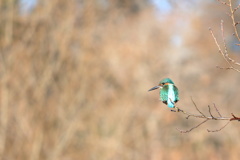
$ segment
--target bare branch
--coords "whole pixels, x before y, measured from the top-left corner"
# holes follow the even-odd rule
[[[222,51],[222,50],[213,32],[211,28],[209,29],[212,36],[214,40],[216,45],[218,48],[219,53],[221,53],[226,62],[230,65],[230,64],[226,58],[223,52]]]
[[[229,0],[229,8],[231,12],[231,14],[232,24],[234,29],[235,35],[239,42],[240,40],[239,35],[236,27],[236,23],[234,14],[236,10],[240,7],[239,5],[235,8],[233,10],[232,2],[233,1]]]
[[[224,21],[222,19],[221,21],[221,27],[222,37],[224,48],[224,56],[228,57],[228,53],[227,49],[226,44],[224,33],[224,29],[223,25]]]
[[[230,69],[234,70],[238,72],[240,72],[240,70],[234,67],[233,67],[231,63],[233,63],[237,65],[240,64],[236,62],[228,56],[228,54],[225,40],[224,35],[223,20],[221,22],[222,40],[223,38],[224,48],[224,53],[222,50],[213,32],[211,28],[209,30],[214,40],[216,45],[218,48],[219,53],[221,54],[224,59],[228,64],[231,67],[221,67],[217,66],[217,68],[222,69]]]
[[[233,118],[230,119],[230,121],[231,121],[235,120],[240,121],[240,117],[236,117],[232,112],[231,114]]]
[[[235,25],[236,27],[240,22],[236,22]]]
[[[213,119],[214,119],[216,118],[212,115],[210,105],[208,105],[209,111],[209,113],[212,118]]]
[[[216,111],[220,117],[222,117],[218,109],[215,104],[214,102],[213,105]]]
[[[234,13],[239,9],[240,5],[240,4],[235,8],[233,9],[233,13]]]
[[[204,121],[193,127],[188,130],[181,130],[177,128],[176,129],[182,133],[188,133],[197,128],[209,120],[207,119],[204,120]]]
[[[211,130],[207,129],[208,132],[218,132],[225,128],[231,121],[228,121],[224,126],[219,129],[215,130]]]
[[[216,45],[218,48],[219,53],[221,53],[221,54],[226,62],[227,62],[229,67],[218,67],[218,66],[216,67],[220,69],[233,70],[239,72],[240,72],[240,70],[239,69],[234,67],[233,65],[235,65],[240,66],[240,63],[235,61],[234,59],[230,58],[228,52],[225,39],[224,33],[223,20],[221,20],[221,33],[223,44],[224,50],[222,50],[212,30],[213,29],[209,29],[212,36],[214,40]],[[237,30],[237,26],[240,22],[235,20],[235,15],[234,15],[236,11],[240,8],[240,4],[239,4],[234,8],[232,5],[232,0],[228,0],[228,2],[223,1],[219,0],[217,1],[220,2],[220,3],[229,7],[229,12],[226,13],[230,18],[232,22],[232,24],[234,31],[233,35],[236,37],[239,42],[240,42],[240,38]],[[237,46],[240,44],[236,44]]]
[[[232,70],[234,70],[238,72],[240,72],[239,70],[233,67],[225,67],[215,66],[219,69]]]
[[[198,108],[196,104],[193,100],[191,96],[191,100],[198,112],[204,117],[206,117]]]
[[[215,104],[213,104],[214,107],[219,116],[217,117],[213,116],[211,109],[211,108],[208,104],[209,112],[210,116],[204,116],[206,115],[202,113],[199,109],[196,104],[193,100],[191,96],[192,103],[194,104],[194,105],[196,109],[199,113],[200,114],[194,114],[187,112],[183,110],[178,107],[176,107],[178,112],[180,112],[188,116],[185,118],[188,119],[189,117],[200,118],[205,119],[204,121],[197,125],[193,127],[188,130],[181,130],[177,128],[177,130],[178,130],[182,133],[188,133],[192,131],[192,130],[197,128],[204,123],[210,120],[224,120],[228,121],[228,123],[224,125],[224,126],[219,129],[215,130],[209,130],[209,129],[206,131],[211,132],[217,132],[221,130],[227,126],[230,122],[235,120],[240,121],[240,117],[237,117],[233,114],[230,115],[233,117],[223,117],[220,113]]]
[[[229,5],[229,4],[223,1],[219,0],[217,1],[221,3],[224,5],[230,6]]]
[[[236,65],[239,65],[239,63],[235,62],[235,60],[229,57],[228,51],[227,50],[225,38],[224,34],[224,30],[223,23],[224,23],[222,19],[221,21],[221,29],[222,37],[224,48],[224,53],[222,53],[222,54],[227,62],[228,62],[229,66],[230,66],[232,67],[228,67],[228,69],[232,69],[238,71],[240,71],[232,66],[231,65],[230,62]]]

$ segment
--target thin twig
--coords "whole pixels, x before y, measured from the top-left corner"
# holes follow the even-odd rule
[[[213,105],[216,111],[221,118],[222,116],[216,106],[214,102]]]
[[[222,54],[225,60],[226,60],[230,67],[226,67],[225,69],[230,69],[237,70],[239,70],[235,68],[230,64],[232,63],[236,65],[240,64],[236,62],[235,61],[235,60],[229,57],[228,50],[227,49],[225,37],[224,32],[223,22],[224,23],[222,19],[221,21],[221,29],[222,37],[224,48],[224,54],[221,49],[221,52]]]
[[[228,121],[224,126],[219,129],[215,130],[211,130],[207,129],[208,132],[218,132],[225,128],[231,121]]]
[[[225,40],[224,31],[223,25],[224,21],[222,19],[221,21],[221,26],[222,38],[224,46],[225,51],[224,52],[225,56],[227,53],[227,49]]]
[[[231,114],[233,118],[230,119],[230,121],[236,120],[240,121],[240,117],[236,117],[232,112]]]
[[[213,32],[211,28],[209,30],[214,40],[219,52],[222,56],[226,62],[227,62],[230,67],[226,67],[226,68],[225,67],[221,67],[217,66],[217,68],[224,69],[229,69],[236,70],[234,71],[240,72],[240,70],[236,68],[233,67],[229,61],[234,62],[232,58],[231,60],[230,56],[229,58],[227,54],[227,57],[222,50]],[[222,36],[224,36],[223,29],[223,20],[221,24]],[[226,48],[225,47],[225,52],[227,52]],[[223,45],[226,47],[226,44]],[[225,39],[224,42],[225,44]]]
[[[218,1],[224,5],[230,6],[229,5],[229,4],[223,1],[219,0]]]
[[[233,9],[233,13],[234,13],[240,8],[240,4],[235,8]]]
[[[211,116],[214,120],[215,118],[212,114],[210,105],[208,105],[210,117]]]
[[[197,128],[209,120],[207,119],[204,120],[204,121],[193,127],[188,130],[180,130],[179,128],[175,128],[182,133],[188,133],[192,131],[192,130]]]
[[[231,13],[232,24],[234,29],[235,35],[239,42],[240,40],[239,35],[235,24],[236,24],[234,13],[239,7],[239,4],[237,7],[233,9],[232,5],[232,1],[230,0],[229,1],[229,6]]]
[[[196,104],[193,100],[191,96],[191,100],[198,112],[204,117],[206,117],[198,108]]]
[[[214,40],[216,45],[218,48],[219,53],[221,53],[226,62],[230,65],[230,64],[224,55],[224,53],[223,53],[221,48],[213,32],[211,28],[209,29],[212,36]]]

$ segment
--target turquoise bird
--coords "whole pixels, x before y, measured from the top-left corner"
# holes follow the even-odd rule
[[[166,79],[161,80],[158,85],[148,90],[149,91],[150,91],[160,88],[160,100],[167,105],[168,105],[169,108],[175,108],[175,102],[176,104],[179,100],[179,95],[178,88],[175,86],[173,81],[169,78],[164,78]]]

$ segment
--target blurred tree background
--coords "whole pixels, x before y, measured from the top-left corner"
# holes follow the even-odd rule
[[[176,1],[170,0],[66,0],[0,0],[0,100],[0,160],[73,160],[77,159],[88,160],[185,160],[197,159],[222,160],[228,159],[239,160],[240,134],[239,122],[232,123],[219,133],[208,133],[205,129],[219,129],[225,122],[209,122],[197,129],[187,134],[180,134],[175,128],[188,129],[198,123],[198,119],[185,120],[184,115],[171,112],[163,103],[158,100],[158,91],[149,93],[146,91],[155,85],[163,78],[168,77],[172,79],[180,90],[180,100],[177,105],[187,111],[196,112],[190,98],[192,96],[198,106],[203,112],[208,110],[207,105],[216,104],[223,115],[229,116],[233,111],[238,117],[239,110],[238,106],[240,89],[239,83],[240,77],[237,72],[216,69],[216,65],[224,66],[226,63],[218,52],[217,48],[207,28],[212,27],[217,37],[221,37],[220,26],[221,18],[225,21],[225,31],[230,55],[239,61],[239,48],[233,47],[235,40],[232,35],[233,31],[230,19],[226,14],[227,6],[222,5],[216,1],[206,1],[196,0],[188,1],[180,0]],[[236,14],[236,19],[240,19],[239,10]],[[233,1],[236,6],[240,1]]]

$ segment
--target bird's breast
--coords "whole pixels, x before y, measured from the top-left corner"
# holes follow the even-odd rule
[[[172,99],[171,100],[171,101],[175,101],[175,96],[174,89],[174,85],[170,84],[169,86],[168,84],[168,98]]]

